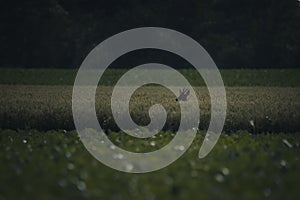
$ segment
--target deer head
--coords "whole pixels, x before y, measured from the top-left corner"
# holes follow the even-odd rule
[[[179,90],[179,94],[180,93],[178,97],[177,96],[176,101],[187,101],[187,98],[190,93],[190,90],[188,89],[181,89],[183,90]]]

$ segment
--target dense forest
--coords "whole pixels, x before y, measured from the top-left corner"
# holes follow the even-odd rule
[[[0,2],[0,20],[1,24],[0,33],[0,67],[47,68],[78,68],[89,51],[103,40],[122,31],[138,27],[155,26],[173,29],[186,34],[198,41],[210,54],[218,66],[222,68],[298,68],[300,51],[300,0],[294,0],[165,0],[42,0],[12,0]],[[152,51],[150,50],[129,55],[129,59],[125,59],[122,65],[116,65],[116,67],[127,67],[132,60],[138,60],[137,63],[147,62],[156,57],[156,61],[164,61],[176,67],[183,67],[187,65],[178,65],[176,59],[170,59],[175,55],[170,55],[166,52]]]

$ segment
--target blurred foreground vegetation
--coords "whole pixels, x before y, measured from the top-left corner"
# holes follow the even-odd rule
[[[144,174],[129,174],[116,171],[105,166],[92,157],[83,146],[76,132],[57,131],[39,132],[35,130],[20,131],[2,130],[0,134],[0,163],[0,199],[87,199],[194,199],[247,199],[251,200],[256,199],[298,199],[300,194],[299,190],[300,178],[299,174],[300,158],[300,133],[292,134],[269,134],[255,135],[242,131],[238,131],[232,135],[222,134],[220,139],[211,153],[203,159],[199,160],[197,156],[205,132],[198,132],[197,136],[192,145],[182,157],[166,168],[158,171]],[[132,141],[128,138],[120,136],[120,133],[110,132],[109,136],[114,143],[122,148],[136,148],[152,151],[158,146],[175,136],[170,132],[161,132],[154,138]]]

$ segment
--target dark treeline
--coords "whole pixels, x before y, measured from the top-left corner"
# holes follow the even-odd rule
[[[52,68],[77,68],[90,50],[105,39],[115,34],[128,29],[147,26],[156,26],[174,29],[184,33],[195,39],[208,51],[219,67],[226,68],[298,68],[300,52],[300,1],[295,0],[166,0],[60,0],[9,0],[1,3],[0,24],[0,67]],[[172,60],[168,64],[179,61],[165,52],[148,51],[143,53],[139,52],[133,56],[137,63],[149,61],[154,57],[158,60]],[[131,59],[124,59],[122,67],[128,67]],[[174,67],[185,67],[178,64]]]

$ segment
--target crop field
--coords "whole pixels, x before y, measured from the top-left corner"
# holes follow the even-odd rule
[[[190,70],[179,70],[193,85],[199,103],[200,113],[200,123],[196,137],[189,149],[176,161],[169,166],[161,170],[144,174],[128,174],[111,169],[98,161],[85,149],[75,130],[72,113],[72,86],[76,74],[76,70],[36,69],[0,69],[0,193],[0,199],[136,199],[253,199],[299,199],[300,175],[299,171],[300,161],[300,70],[221,70],[227,95],[227,115],[222,135],[211,153],[203,159],[198,159],[198,152],[203,141],[210,118],[210,96],[201,77]],[[148,112],[151,106],[158,103],[163,105],[168,114],[166,123],[162,130],[152,138],[138,139],[131,137],[120,131],[113,118],[110,106],[113,86],[126,70],[107,70],[97,89],[95,106],[99,123],[113,143],[121,148],[136,152],[147,152],[159,149],[171,141],[176,133],[181,115],[180,108],[175,95],[165,88],[160,86],[146,85],[136,90],[130,101],[130,113],[134,121],[141,126],[150,123]],[[194,103],[187,100],[186,104]]]
[[[299,88],[279,87],[227,87],[227,98],[228,104],[227,117],[224,129],[225,131],[248,130],[254,133],[259,132],[277,132],[287,131],[292,132],[300,130],[299,119],[300,121],[300,92]],[[0,113],[1,125],[3,128],[18,129],[30,129],[35,128],[39,130],[45,130],[58,129],[73,130],[74,128],[72,113],[72,86],[14,86],[0,85],[2,95],[0,99]],[[161,103],[165,108],[169,115],[165,128],[167,130],[176,130],[180,117],[179,103],[175,101],[176,96],[165,88],[157,86],[146,86],[137,90],[132,97],[130,104],[130,110],[133,120],[142,125],[149,123],[148,111],[151,105],[157,103]],[[118,129],[114,122],[111,112],[110,103],[112,87],[109,86],[105,87],[98,87],[96,98],[96,109],[100,124],[107,130],[117,131]],[[206,87],[196,87],[195,90],[198,97],[200,110],[200,129],[204,131],[207,127],[210,117],[210,99]],[[253,120],[254,126],[249,122]]]
[[[261,69],[257,70],[249,69],[232,69],[230,70],[220,70],[225,86],[258,86],[289,87],[299,87],[300,83],[299,79],[300,75],[300,69],[280,69],[282,70],[274,69],[263,70]],[[15,85],[19,84],[26,85],[73,85],[78,70],[68,69],[20,69],[0,68],[0,84],[11,84]],[[128,71],[124,69],[109,69],[104,72],[103,77],[99,83],[99,85],[106,86],[111,86],[115,84],[124,73]],[[178,71],[194,86],[206,86],[200,75],[193,70],[189,69],[179,69]]]
[[[93,158],[85,149],[78,138],[76,132],[52,131],[42,132],[34,130],[19,131],[3,130],[1,134],[0,171],[1,186],[0,190],[2,199],[30,199],[161,199],[276,199],[297,199],[299,195],[299,173],[300,133],[290,134],[277,134],[255,135],[242,131],[236,132],[232,135],[223,134],[211,154],[200,161],[197,156],[204,132],[199,132],[196,139],[186,153],[179,159],[168,167],[158,171],[145,174],[129,174],[116,171],[105,166]],[[146,148],[149,152],[156,148],[153,141],[158,145],[163,142],[170,140],[173,135],[169,132],[160,133],[158,138],[145,141],[132,141],[126,138],[120,138],[118,133],[110,132],[111,137],[120,147]]]

